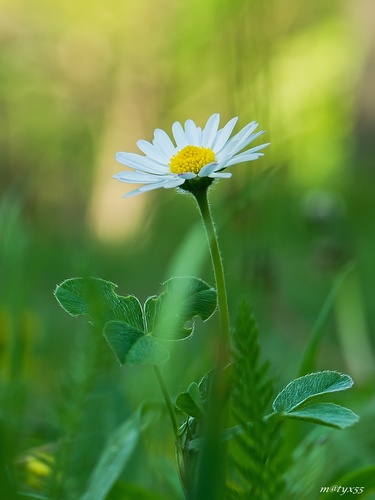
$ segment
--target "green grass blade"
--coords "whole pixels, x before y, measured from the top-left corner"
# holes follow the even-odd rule
[[[331,312],[338,293],[345,279],[355,266],[355,262],[349,262],[342,270],[336,278],[332,287],[325,301],[314,326],[310,340],[299,367],[298,376],[301,376],[316,370],[316,358],[319,345],[324,333],[324,327]]]

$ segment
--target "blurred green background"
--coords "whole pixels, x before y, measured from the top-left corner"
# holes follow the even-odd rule
[[[221,240],[232,316],[242,295],[251,299],[262,334],[263,355],[271,359],[278,391],[295,375],[320,311],[336,279],[347,263],[355,263],[343,282],[326,323],[316,368],[348,372],[355,378],[354,390],[339,399],[361,415],[361,423],[346,432],[329,432],[329,443],[299,479],[307,498],[315,498],[321,486],[332,484],[341,474],[375,462],[374,412],[375,246],[375,138],[375,40],[371,22],[375,14],[372,1],[222,0],[90,1],[0,0],[0,153],[1,157],[0,242],[0,319],[1,463],[14,470],[22,488],[47,493],[53,498],[79,498],[109,432],[143,401],[160,397],[151,368],[119,368],[102,338],[94,338],[85,322],[71,319],[60,309],[52,294],[56,285],[68,277],[92,275],[118,283],[120,294],[135,293],[142,300],[160,291],[160,284],[171,275],[197,275],[213,283],[205,237],[192,201],[168,189],[125,200],[120,197],[129,187],[110,178],[123,168],[113,160],[116,151],[136,151],[136,139],[151,139],[156,126],[169,131],[173,121],[193,118],[201,127],[212,113],[220,112],[223,122],[238,114],[240,127],[256,119],[271,145],[259,161],[233,167],[233,179],[220,181],[212,190],[211,198]],[[150,488],[164,498],[176,498],[178,490],[173,461],[173,441],[167,425],[160,421],[122,480]],[[218,319],[205,326],[199,324],[194,339],[176,345],[172,361],[164,369],[172,395],[178,393],[193,379],[198,379],[211,367],[210,347]],[[41,447],[59,463],[53,480],[43,473],[43,465],[29,461],[31,451]],[[301,438],[312,429],[307,425],[300,430]],[[67,479],[59,487],[59,474]]]

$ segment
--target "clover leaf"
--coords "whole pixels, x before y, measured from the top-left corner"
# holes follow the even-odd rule
[[[348,389],[352,387],[353,381],[350,376],[334,371],[323,371],[309,374],[294,380],[287,385],[279,394],[273,402],[273,407],[275,414],[283,417],[303,420],[343,429],[357,422],[359,417],[349,409],[332,403],[318,403],[310,404],[312,399],[313,400],[325,394],[336,392]]]
[[[194,326],[185,324],[198,315],[204,320],[208,319],[214,312],[216,308],[216,291],[203,281],[192,277],[187,278],[172,278],[164,284],[166,289],[161,295],[148,298],[143,308],[137,297],[132,295],[120,296],[115,291],[118,286],[111,282],[96,278],[75,278],[69,279],[58,285],[55,291],[56,298],[64,310],[73,316],[88,316],[91,323],[102,331],[108,343],[114,352],[120,364],[157,364],[164,363],[169,357],[169,352],[160,341],[167,340],[180,340],[186,338],[192,334]]]

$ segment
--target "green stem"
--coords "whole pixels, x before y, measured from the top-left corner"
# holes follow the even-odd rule
[[[210,250],[216,285],[221,328],[221,347],[220,352],[221,368],[229,361],[229,346],[230,342],[229,323],[229,317],[225,279],[223,264],[219,247],[217,235],[211,213],[207,195],[207,188],[203,191],[194,193],[202,218],[206,232],[207,237]]]
[[[171,399],[169,394],[161,372],[158,366],[154,365],[154,370],[164,398],[170,417],[174,433],[177,439],[178,433],[178,429],[179,427],[173,403]]]
[[[230,341],[229,318],[224,270],[216,232],[209,205],[206,189],[194,193],[203,221],[207,236],[216,284],[218,308],[220,319],[220,335],[217,339],[216,350],[216,368],[211,387],[207,415],[207,423],[197,476],[194,498],[198,500],[208,500],[222,498],[225,484],[225,445],[220,441],[220,436],[228,421],[229,409],[226,405],[230,386],[230,372],[224,369],[230,361]]]

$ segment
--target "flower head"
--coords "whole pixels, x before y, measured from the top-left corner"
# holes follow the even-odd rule
[[[172,132],[175,143],[171,140],[167,133],[160,129],[155,129],[153,143],[143,140],[139,140],[136,145],[146,156],[133,153],[119,152],[115,155],[117,161],[133,169],[133,171],[124,171],[112,176],[117,180],[128,183],[144,184],[139,188],[128,193],[123,197],[129,197],[144,192],[159,188],[170,188],[179,187],[188,191],[199,189],[212,183],[215,178],[231,178],[231,173],[223,170],[239,163],[254,160],[263,155],[259,151],[270,144],[266,143],[241,152],[244,148],[261,135],[264,131],[253,133],[258,125],[254,120],[230,138],[238,117],[231,119],[223,128],[219,129],[220,114],[213,114],[208,120],[205,127],[201,129],[191,120],[186,120],[184,128],[179,122],[175,122],[172,127]]]

